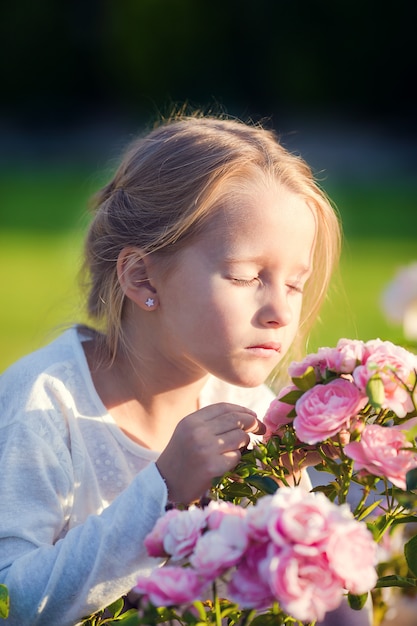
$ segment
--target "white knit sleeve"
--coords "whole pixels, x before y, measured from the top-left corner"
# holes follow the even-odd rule
[[[134,586],[138,573],[155,565],[155,560],[145,556],[143,540],[164,510],[167,497],[166,487],[154,463],[138,473],[130,485],[99,515],[91,515],[80,525],[72,528],[66,533],[66,524],[70,515],[72,498],[77,487],[72,481],[63,449],[59,454],[42,434],[34,432],[20,423],[0,428],[0,582],[8,587],[11,603],[10,616],[4,623],[11,626],[73,626],[85,616],[108,604],[130,590]]]

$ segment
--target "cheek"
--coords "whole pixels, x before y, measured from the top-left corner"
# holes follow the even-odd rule
[[[192,332],[205,336],[208,340],[213,342],[213,347],[220,342],[225,348],[229,347],[236,341],[247,335],[251,322],[252,315],[250,307],[250,303],[230,289],[215,289],[205,294],[197,305],[198,315],[189,320],[192,327]]]
[[[302,307],[302,302],[301,298],[296,302],[294,302],[291,308],[292,314],[291,318],[291,322],[285,327],[285,335],[288,341],[288,347],[292,343],[299,329]]]
[[[300,320],[302,311],[302,307],[303,301],[300,297],[294,307],[293,319],[292,321],[297,330],[299,326],[300,324]]]
[[[233,324],[233,313],[230,306],[231,300],[225,295],[212,288],[211,284],[207,283],[204,286],[200,285],[195,288],[191,294],[185,290],[177,294],[177,300],[171,302],[173,308],[170,313],[171,319],[175,319],[186,332],[190,338],[204,337],[208,338],[227,334],[227,327]]]
[[[206,301],[200,308],[202,323],[199,323],[200,330],[212,331],[214,335],[224,340],[231,335],[232,331],[239,326],[239,320],[237,316],[238,311],[234,301],[217,297]]]
[[[296,337],[299,326],[296,322],[294,322],[287,326],[285,336],[287,345],[287,349],[290,347]]]

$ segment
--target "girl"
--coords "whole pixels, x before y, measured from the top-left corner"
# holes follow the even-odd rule
[[[234,468],[251,436],[264,433],[260,420],[274,396],[264,382],[290,350],[302,346],[322,302],[339,252],[340,234],[337,216],[303,160],[285,151],[271,131],[232,120],[192,115],[168,121],[131,145],[113,178],[95,198],[95,214],[86,239],[86,268],[89,279],[88,309],[92,326],[70,328],[51,344],[18,362],[2,375],[0,383],[0,452],[1,474],[0,582],[7,585],[12,602],[8,624],[70,626],[129,591],[139,575],[156,563],[147,557],[142,543],[169,501],[187,504],[202,496],[214,478]]]

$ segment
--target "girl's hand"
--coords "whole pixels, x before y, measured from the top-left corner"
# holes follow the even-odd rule
[[[254,412],[241,406],[227,403],[218,403],[199,410],[183,418],[177,426],[169,443],[158,459],[156,465],[167,486],[169,498],[172,502],[187,504],[199,499],[211,485],[214,478],[234,469],[241,459],[241,452],[250,442],[249,433],[260,434],[265,433],[265,427],[257,418]]]
[[[302,470],[320,464],[323,460],[317,445],[306,446],[292,452],[291,458],[285,451],[279,458],[279,463],[291,472],[287,477],[288,484],[296,484],[300,479]],[[341,450],[350,440],[350,434],[348,430],[342,430],[326,444],[319,444],[324,455],[331,459],[338,459],[341,455]]]
[[[320,444],[322,451],[328,458],[333,459],[340,458],[341,454],[340,449],[349,443],[350,439],[350,434],[348,430],[344,429],[339,432],[338,435],[333,438],[326,444]],[[323,461],[322,457],[317,450],[317,445],[304,448],[304,458],[301,466],[304,467],[315,466]]]

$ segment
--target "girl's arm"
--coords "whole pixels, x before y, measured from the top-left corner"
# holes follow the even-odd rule
[[[130,590],[136,582],[138,573],[155,565],[155,560],[144,555],[143,540],[164,510],[167,498],[167,489],[154,463],[138,474],[128,488],[122,493],[99,515],[90,515],[85,522],[71,529],[63,538],[67,516],[76,484],[72,485],[62,461],[44,437],[16,425],[0,429],[0,581],[8,587],[11,602],[10,616],[5,623],[15,626],[36,625],[72,626],[84,617],[108,604]]]

